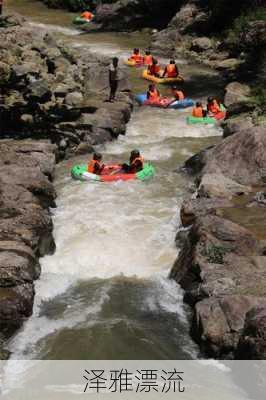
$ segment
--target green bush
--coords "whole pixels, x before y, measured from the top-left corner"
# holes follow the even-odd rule
[[[224,247],[215,245],[212,245],[206,249],[202,252],[203,257],[207,257],[209,263],[222,264],[224,263],[224,257],[226,253],[230,251],[231,250]]]
[[[232,27],[228,30],[226,35],[228,38],[229,43],[236,45],[234,44],[236,44],[240,45],[239,41],[241,36],[248,28],[250,22],[255,21],[266,21],[266,7],[260,7],[258,8],[253,10],[249,9],[245,11],[238,17],[234,20]]]

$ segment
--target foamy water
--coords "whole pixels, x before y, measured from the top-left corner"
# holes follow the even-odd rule
[[[153,161],[157,171],[156,177],[151,182],[119,182],[110,184],[77,182],[70,179],[69,172],[63,164],[59,168],[57,181],[58,191],[57,207],[54,211],[54,233],[57,249],[53,256],[47,256],[42,259],[42,276],[36,283],[36,295],[33,315],[25,324],[22,330],[10,343],[13,358],[40,358],[41,341],[65,329],[72,329],[85,324],[87,329],[98,323],[99,314],[110,300],[111,292],[116,284],[112,280],[117,277],[145,282],[142,302],[139,306],[143,312],[152,314],[162,310],[166,313],[178,315],[181,324],[187,325],[182,299],[183,293],[176,283],[167,279],[168,274],[177,254],[174,239],[179,221],[179,205],[182,199],[183,188],[179,188],[180,176],[174,172],[175,160],[182,158],[189,153],[188,138],[197,138],[220,134],[220,130],[213,127],[188,127],[185,122],[186,113],[145,108],[136,110],[127,128],[127,135],[105,146],[102,150],[106,161],[125,161],[132,148],[139,147],[145,159]],[[43,311],[48,303],[57,301],[58,297],[82,282],[88,283],[95,279],[103,280],[102,288],[88,305],[71,300],[59,317],[51,318]],[[189,338],[187,352],[193,355],[194,349]],[[179,139],[186,139],[186,144],[182,144]]]
[[[211,142],[208,138],[222,134],[218,128],[210,126],[186,126],[187,112],[144,108],[136,109],[128,126],[126,136],[101,148],[106,161],[126,161],[132,148],[140,148],[146,160],[150,160],[156,168],[156,176],[151,182],[119,182],[110,184],[74,182],[69,176],[70,162],[59,165],[56,184],[58,193],[57,208],[54,212],[54,234],[57,247],[56,254],[41,259],[42,273],[40,280],[36,282],[36,294],[33,314],[23,326],[19,333],[10,341],[9,348],[12,352],[11,360],[6,363],[3,372],[7,393],[14,388],[26,387],[34,375],[34,370],[38,365],[37,360],[30,364],[26,361],[16,362],[16,360],[57,359],[165,359],[196,358],[198,354],[197,346],[190,340],[187,312],[183,304],[183,292],[177,284],[167,278],[177,254],[174,241],[179,219],[179,208],[188,183],[185,177],[174,172],[183,160]],[[32,24],[62,37],[65,35],[73,46],[106,55],[127,57],[131,49],[112,37],[105,34],[105,40],[79,36],[79,31],[74,28],[36,22]],[[227,368],[213,360],[201,364],[205,371],[209,366],[220,369],[224,373],[221,378],[222,386],[220,393],[212,392],[218,398],[244,399],[244,395],[238,390],[232,392],[231,380],[226,377]],[[66,391],[65,387],[50,387],[49,398],[57,392]],[[68,393],[80,393],[80,388],[69,385]],[[88,162],[85,158],[73,160],[73,163]],[[44,7],[37,3],[29,2],[32,7]],[[176,60],[181,65],[188,64],[183,60]],[[199,399],[206,399],[204,390]],[[23,7],[23,0],[18,3]]]

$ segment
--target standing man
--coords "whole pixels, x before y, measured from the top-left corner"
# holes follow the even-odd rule
[[[2,15],[3,1],[4,0],[0,0],[0,15]]]
[[[109,101],[112,102],[115,100],[116,93],[118,88],[119,79],[118,74],[118,64],[119,60],[116,56],[112,59],[112,63],[110,64],[109,71],[109,78],[110,90],[110,94]]]

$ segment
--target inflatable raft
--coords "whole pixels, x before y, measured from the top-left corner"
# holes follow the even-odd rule
[[[189,116],[187,118],[187,123],[188,125],[199,124],[214,124],[218,121],[213,117],[205,117],[201,118],[197,117]]]
[[[136,63],[136,61],[129,59],[125,60],[124,59],[124,64],[130,67],[140,67],[144,66],[144,65],[143,61],[142,63]]]
[[[184,82],[184,79],[180,76],[179,76],[175,78],[159,78],[149,74],[147,69],[145,70],[144,70],[142,74],[142,78],[153,82],[157,84],[164,84],[179,83]],[[161,74],[163,74],[163,70],[161,70]]]
[[[164,108],[177,109],[182,109],[193,106],[195,102],[191,99],[189,99],[189,98],[171,103],[172,100],[165,98],[157,102],[152,102],[147,99],[147,95],[148,94],[144,93],[136,96],[136,101],[141,105],[151,106],[156,107]]]
[[[212,117],[213,116],[209,116],[201,118],[191,116],[187,117],[187,122],[189,125],[196,124],[215,124],[216,122],[224,119],[226,115],[226,113],[225,111],[221,111],[221,112]]]
[[[78,25],[83,25],[88,24],[93,20],[89,20],[84,18],[80,16],[78,16],[74,18],[72,22],[73,24]]]
[[[74,166],[71,171],[72,178],[76,180],[85,181],[111,182],[122,180],[124,181],[133,180],[139,180],[144,181],[151,178],[155,175],[155,171],[153,166],[149,163],[145,163],[143,170],[135,174],[131,174],[121,173],[121,166],[116,165],[112,165],[106,166],[101,175],[98,175],[87,172],[87,166],[86,164]]]

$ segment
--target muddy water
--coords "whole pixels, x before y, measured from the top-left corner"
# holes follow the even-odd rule
[[[45,257],[42,261],[42,277],[36,284],[36,295],[33,315],[9,344],[14,359],[189,359],[198,357],[198,349],[189,337],[188,326],[189,312],[182,303],[182,291],[178,285],[167,278],[177,254],[174,242],[175,235],[179,221],[179,208],[191,182],[187,177],[177,172],[177,168],[187,158],[202,148],[219,140],[221,132],[217,127],[186,126],[186,117],[191,110],[185,112],[136,107],[127,129],[127,135],[98,149],[103,152],[105,161],[127,161],[131,148],[139,148],[146,159],[152,162],[156,169],[156,176],[151,182],[120,182],[112,184],[95,184],[75,182],[69,177],[69,170],[73,164],[87,161],[83,157],[62,163],[58,166],[56,184],[58,195],[57,208],[54,212],[55,237],[57,248],[55,255]],[[30,17],[34,25],[48,30],[74,47],[82,47],[103,54],[126,56],[134,46],[145,47],[148,41],[147,36],[106,34],[81,35],[70,24],[73,15],[60,11],[48,10],[40,3],[30,0],[9,0],[8,6]],[[185,91],[191,98],[203,98],[209,94],[218,94],[222,83],[215,74],[201,67],[190,65],[184,60],[178,60],[182,73],[186,79]],[[147,84],[139,78],[139,71],[133,70],[131,76],[135,93],[145,90]]]

